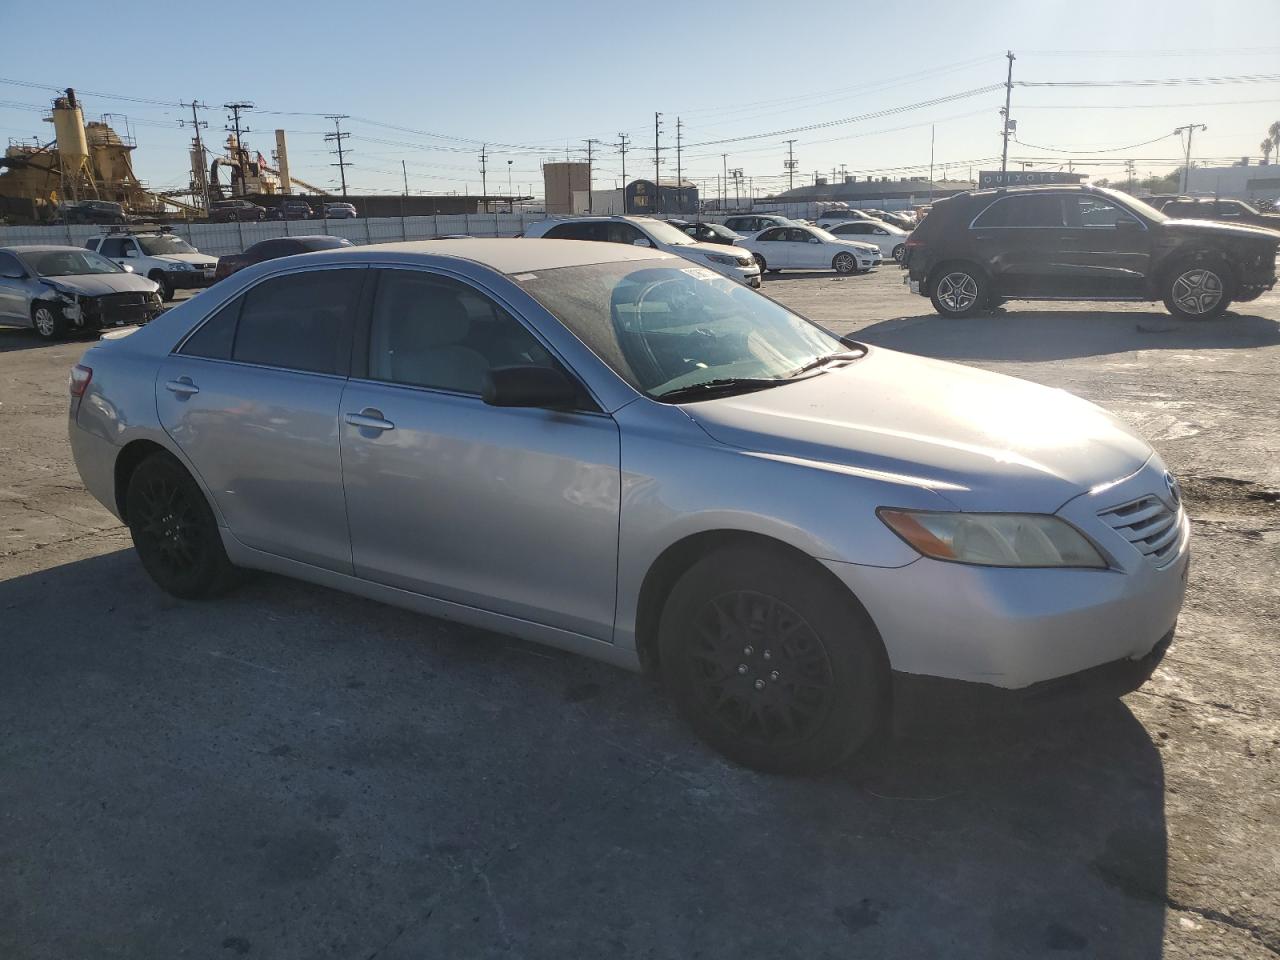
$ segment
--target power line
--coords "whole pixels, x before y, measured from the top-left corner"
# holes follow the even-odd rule
[[[1280,74],[1260,74],[1258,75],[1238,75],[1186,78],[1107,80],[1043,81],[1020,81],[1017,86],[1031,88],[1105,88],[1122,87],[1223,85],[1236,84],[1250,84],[1280,82]]]
[[[1086,150],[1076,150],[1029,144],[1014,137],[1013,139],[1020,145],[1035,149],[1059,153],[1084,155],[1114,153],[1141,147],[1162,141],[1178,134],[1174,131],[1156,138],[1142,142],[1121,147],[1105,148],[1097,148]]]

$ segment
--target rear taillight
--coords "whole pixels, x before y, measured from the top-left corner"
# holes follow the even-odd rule
[[[924,239],[912,236],[906,240],[905,244],[906,248],[913,249],[921,247],[925,245]]]
[[[72,369],[68,383],[70,395],[76,398],[82,398],[92,379],[93,373],[91,368],[77,363]]]

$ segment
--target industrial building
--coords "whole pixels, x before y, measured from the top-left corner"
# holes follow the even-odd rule
[[[1280,164],[1261,164],[1251,165],[1245,160],[1239,164],[1225,167],[1192,167],[1188,172],[1186,192],[1192,195],[1236,199],[1251,202],[1280,199]]]
[[[779,204],[825,202],[844,203],[854,207],[873,206],[885,209],[899,209],[914,206],[976,188],[977,184],[970,180],[955,180],[947,179],[932,181],[922,176],[907,179],[867,178],[861,180],[848,175],[841,183],[818,177],[815,184],[784,191],[775,196],[753,201],[757,209]]]

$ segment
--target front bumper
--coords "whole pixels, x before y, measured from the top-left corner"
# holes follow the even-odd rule
[[[700,260],[695,262],[725,276],[751,287],[759,287],[761,279],[761,272],[758,265],[753,262],[748,266],[729,265]]]
[[[201,289],[212,285],[215,279],[213,269],[206,273],[202,270],[182,271],[165,271],[164,276],[171,289]]]
[[[59,303],[64,316],[78,328],[97,329],[147,323],[164,311],[164,305],[157,299],[153,300],[145,296],[113,294],[97,297],[79,297],[74,304]]]

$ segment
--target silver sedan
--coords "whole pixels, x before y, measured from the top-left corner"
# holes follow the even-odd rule
[[[1189,530],[1176,483],[1152,448],[1109,414],[1068,394],[1002,376],[841,340],[760,294],[669,254],[607,243],[473,239],[358,247],[273,260],[244,270],[129,336],[91,348],[71,376],[70,439],[85,486],[128,525],[141,563],[160,587],[181,598],[205,598],[232,587],[244,569],[268,570],[660,674],[692,727],[725,755],[763,770],[808,772],[838,763],[884,734],[887,715],[921,689],[1013,699],[1070,685],[1118,694],[1145,682],[1169,643],[1184,595]]]

